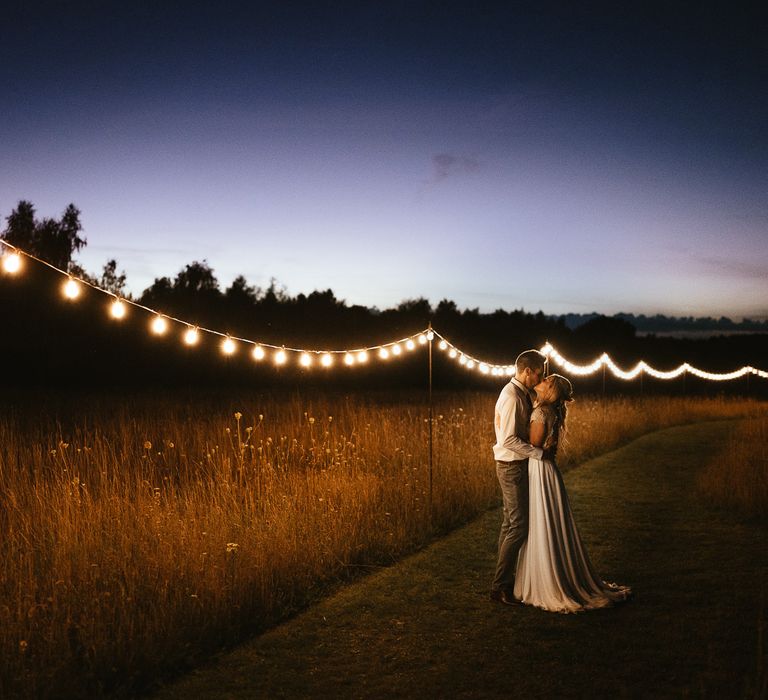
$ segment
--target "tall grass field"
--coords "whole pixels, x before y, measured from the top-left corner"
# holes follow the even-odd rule
[[[186,669],[212,651],[266,627],[317,597],[331,584],[377,565],[384,565],[499,503],[492,453],[494,393],[437,395],[434,402],[433,459],[430,477],[428,409],[422,397],[250,397],[239,402],[144,399],[82,401],[32,410],[5,410],[0,418],[0,691],[2,697],[88,697],[135,692],[163,676]],[[573,404],[559,462],[566,469],[657,427],[716,418],[765,414],[765,405],[752,400],[655,398],[639,400],[583,399]]]
[[[700,490],[715,503],[729,509],[735,510],[744,516],[768,522],[768,417],[763,416],[746,421],[738,425],[720,451],[714,455],[704,471],[700,475],[699,484]]]

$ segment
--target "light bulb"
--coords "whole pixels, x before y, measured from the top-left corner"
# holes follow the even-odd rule
[[[426,335],[422,333],[418,336],[418,340],[421,345],[428,343]]]
[[[357,353],[357,361],[362,364],[366,363],[368,360],[368,352],[366,351],[361,351]]]
[[[427,338],[430,342],[431,341],[434,339],[434,335],[433,331],[429,330],[427,334]]]
[[[353,365],[354,363],[354,356],[350,353],[346,353],[344,359],[345,364],[349,366]]]
[[[328,367],[332,366],[333,362],[332,356],[328,353],[326,353],[322,355],[321,362],[322,366],[327,367]]]
[[[456,349],[455,348],[451,348],[449,352],[449,357],[453,359],[455,359],[456,358],[458,354]]]
[[[80,294],[80,285],[74,279],[70,278],[63,286],[63,293],[66,298],[73,300],[77,298]]]
[[[277,365],[282,365],[286,363],[287,359],[287,355],[285,351],[281,349],[275,355],[274,360]]]
[[[459,358],[459,363],[462,365],[466,365],[467,361],[466,357],[463,355],[462,354]]]
[[[382,359],[388,359],[389,357],[389,351],[385,348],[382,347],[379,351],[379,357]]]
[[[118,299],[116,299],[110,307],[110,313],[113,318],[117,319],[121,319],[125,317],[127,310],[125,303]]]
[[[21,256],[17,253],[10,253],[4,257],[3,262],[3,268],[6,272],[10,274],[14,274],[18,272],[22,267],[22,263]]]
[[[197,329],[193,327],[188,328],[184,334],[184,340],[185,344],[189,346],[193,346],[197,344],[199,339],[199,333]]]
[[[256,345],[253,350],[252,353],[253,358],[258,361],[262,360],[265,356],[265,351],[260,345]]]
[[[473,360],[469,360],[466,365],[467,369],[472,369],[475,367],[475,363]]]
[[[302,353],[302,354],[299,361],[301,366],[306,367],[310,367],[312,363],[311,356],[307,353]]]
[[[415,348],[415,344],[413,340],[409,339],[406,343],[406,349],[410,351],[414,350]]]
[[[447,342],[445,340],[441,340],[438,347],[439,347],[440,350],[446,350],[448,346]]]
[[[154,319],[151,324],[151,329],[154,334],[159,335],[164,334],[167,330],[168,325],[166,320],[161,316],[157,315]]]
[[[236,349],[236,343],[229,336],[223,340],[221,344],[221,348],[222,352],[226,355],[231,355],[235,353]]]

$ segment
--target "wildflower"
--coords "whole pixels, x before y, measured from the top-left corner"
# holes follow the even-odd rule
[[[258,419],[259,417],[259,421],[262,421],[264,417],[263,414],[259,414]]]
[[[315,418],[313,417],[311,417],[308,419],[310,424],[314,424],[315,420]]]
[[[19,649],[21,653],[25,653],[28,647],[28,642],[25,640],[21,640],[19,643]]]
[[[333,418],[333,416],[328,416],[328,422],[332,422]]]
[[[176,447],[175,446],[173,442],[169,442],[168,445],[168,447],[172,449],[172,448]]]
[[[228,426],[225,431],[228,434],[232,433],[231,432],[231,430]]]
[[[145,441],[143,446],[145,450],[150,450],[152,449],[152,445],[150,441]]]
[[[239,544],[230,542],[226,544],[226,552],[228,553],[235,552],[239,549]]]
[[[249,427],[246,428],[246,433],[249,434],[252,432],[253,428],[249,426]]]
[[[235,418],[238,422],[242,417],[242,413],[238,412],[237,411],[234,415]]]

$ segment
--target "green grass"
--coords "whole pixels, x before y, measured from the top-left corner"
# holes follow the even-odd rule
[[[767,672],[766,645],[758,639],[765,625],[768,570],[768,531],[705,505],[694,488],[695,475],[735,422],[722,421],[668,429],[649,435],[567,473],[566,480],[577,521],[594,563],[605,579],[633,585],[637,598],[619,608],[565,616],[528,608],[508,608],[488,602],[487,591],[494,564],[499,511],[492,511],[419,553],[344,588],[285,623],[230,652],[160,691],[159,698],[396,697],[765,697]]]

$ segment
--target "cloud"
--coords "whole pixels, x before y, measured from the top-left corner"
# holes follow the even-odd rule
[[[449,153],[440,153],[432,156],[432,161],[433,171],[430,183],[438,183],[452,176],[475,173],[480,169],[480,165],[478,161],[472,158],[465,156],[461,156]]]

